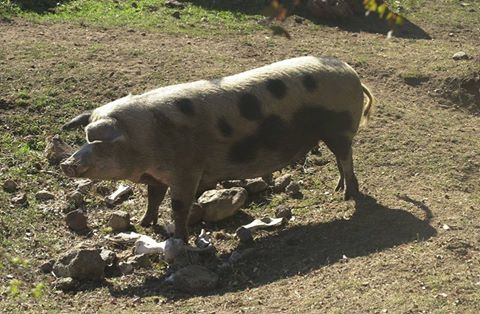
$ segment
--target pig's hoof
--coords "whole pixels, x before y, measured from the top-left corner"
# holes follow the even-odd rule
[[[344,189],[344,181],[341,177],[341,180],[340,178],[335,189],[336,192],[343,191]]]
[[[143,217],[140,223],[141,226],[143,227],[147,227],[151,225],[155,225],[156,223],[155,219],[153,217],[149,216],[144,216],[146,217]]]

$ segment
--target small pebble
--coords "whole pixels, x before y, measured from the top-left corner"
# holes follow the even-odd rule
[[[3,187],[4,191],[5,191],[9,193],[14,193],[17,189],[17,183],[15,181],[8,179],[3,183]]]
[[[54,194],[50,192],[45,190],[40,190],[42,191],[38,191],[35,195],[35,198],[39,201],[46,201],[51,200],[55,198],[55,196]]]
[[[82,210],[77,209],[68,213],[65,217],[65,221],[68,227],[73,230],[76,231],[81,231],[86,229],[87,227],[87,218],[85,215]]]

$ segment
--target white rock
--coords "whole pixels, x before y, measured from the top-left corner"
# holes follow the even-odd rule
[[[116,204],[118,202],[124,197],[132,193],[133,193],[133,191],[131,187],[127,185],[123,185],[122,183],[117,189],[117,190],[107,197],[106,198],[105,200],[107,204],[112,205]]]
[[[138,233],[134,232],[124,232],[114,235],[109,235],[105,236],[105,239],[118,245],[130,245],[135,243],[142,235]]]
[[[167,241],[159,242],[155,241],[154,239],[148,236],[144,235],[140,236],[135,242],[134,249],[134,253],[135,255],[146,254],[163,254],[165,250],[166,242]]]
[[[470,59],[470,56],[466,53],[462,51],[460,51],[456,53],[451,57],[455,60],[466,60]]]
[[[282,218],[270,218],[266,217],[268,218],[257,219],[246,225],[242,226],[242,227],[251,231],[257,230],[258,229],[262,229],[276,226],[280,226],[283,223],[284,219]]]

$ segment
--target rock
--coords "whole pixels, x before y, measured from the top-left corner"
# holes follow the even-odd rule
[[[249,229],[242,227],[241,227],[236,230],[236,235],[240,241],[240,242],[245,243],[249,243],[253,242],[253,237],[252,233]]]
[[[108,266],[110,266],[116,263],[118,258],[117,257],[115,253],[115,252],[112,251],[107,249],[102,249],[100,253],[100,255],[102,259],[106,264]]]
[[[3,186],[3,190],[8,193],[14,193],[17,189],[17,183],[14,181],[10,179],[8,179],[4,181]]]
[[[268,184],[262,179],[264,178],[256,178],[254,179],[248,179],[246,182],[245,189],[251,194],[257,194],[267,190],[268,186]]]
[[[86,249],[78,249],[67,253],[58,259],[53,268],[54,274],[58,277],[70,277],[81,280],[100,280],[104,278],[104,271],[107,264],[102,258],[98,249]]]
[[[269,186],[274,184],[273,174],[270,174],[262,176],[262,178]]]
[[[466,53],[462,51],[460,51],[456,53],[451,57],[455,60],[466,60],[470,59],[470,56]]]
[[[40,190],[42,191],[38,191],[35,195],[35,198],[39,201],[46,201],[51,200],[55,198],[55,196],[54,194],[50,192],[45,190]]]
[[[207,268],[202,266],[196,265],[190,265],[175,272],[173,276],[173,284],[176,289],[186,292],[191,293],[196,293],[205,292],[214,289],[217,285],[219,280],[218,275]]]
[[[303,194],[300,191],[300,187],[297,183],[293,182],[291,182],[286,188],[285,190],[287,194],[288,195],[292,198],[297,199],[299,199],[303,198]]]
[[[136,241],[142,237],[143,235],[139,234],[135,232],[124,232],[114,235],[107,235],[106,240],[118,246],[127,246],[134,245]]]
[[[303,23],[305,19],[304,18],[299,16],[295,16],[294,21],[299,24],[302,24]]]
[[[242,228],[249,229],[247,230],[253,231],[259,229],[263,229],[272,227],[281,226],[284,222],[284,218],[272,218],[267,217],[260,219],[256,219],[250,223],[239,228],[237,231]]]
[[[51,138],[48,139],[44,154],[50,165],[57,165],[64,159],[70,156],[74,151],[72,147],[64,143],[60,138],[58,133]]]
[[[77,186],[76,191],[85,194],[89,192],[93,185],[93,181],[89,179],[84,179],[76,181]]]
[[[201,207],[198,203],[194,203],[189,213],[188,220],[188,224],[190,225],[194,225],[198,223],[202,220],[205,213],[205,209]]]
[[[197,239],[195,240],[195,244],[198,248],[202,248],[202,249],[206,248],[212,244],[211,234],[210,233],[205,231],[205,229],[201,229],[201,231]]]
[[[84,195],[80,191],[76,190],[67,195],[66,198],[68,203],[72,204],[75,208],[77,208],[84,204]]]
[[[179,11],[175,11],[170,15],[173,17],[177,19],[180,19],[180,13]]]
[[[163,254],[165,250],[165,245],[166,245],[165,241],[163,242],[158,242],[156,241],[152,238],[148,236],[144,235],[142,235],[135,241],[134,248],[134,254],[138,255],[145,254]]]
[[[25,193],[22,193],[12,198],[11,201],[13,204],[20,205],[28,205],[28,202],[27,197]]]
[[[87,227],[87,218],[83,212],[82,210],[74,210],[70,212],[65,216],[65,221],[68,227],[73,230],[76,231],[81,231],[86,229]]]
[[[292,176],[290,174],[286,174],[284,175],[279,177],[274,180],[274,184],[273,191],[275,193],[281,193],[285,191],[286,187],[290,184],[292,180]]]
[[[132,273],[134,269],[134,267],[132,263],[130,262],[120,262],[119,264],[119,268],[122,274],[127,275]]]
[[[222,181],[221,185],[226,189],[228,189],[234,187],[242,187],[244,188],[246,184],[246,181],[244,180],[225,180],[227,181]]]
[[[54,285],[57,290],[61,290],[65,292],[74,290],[79,286],[79,282],[76,280],[70,277],[65,277],[67,278],[59,278],[59,279],[55,281]]]
[[[53,269],[53,265],[54,267],[55,260],[49,260],[40,265],[39,269],[41,272],[46,274],[51,272]]]
[[[128,198],[128,196],[132,195],[133,194],[133,190],[130,186],[121,184],[117,189],[117,190],[107,197],[106,196],[105,200],[107,204],[112,206]]]
[[[107,224],[108,226],[112,228],[113,231],[117,232],[126,231],[130,226],[130,217],[129,213],[122,211],[116,211],[111,214],[111,215]]]
[[[248,195],[246,189],[239,187],[234,187],[229,189],[210,190],[203,193],[198,200],[198,202],[205,211],[203,218],[204,221],[213,222],[222,220],[233,215],[244,205]]]
[[[276,218],[285,218],[286,220],[290,220],[292,216],[292,212],[290,207],[286,205],[281,205],[276,208],[275,215]]]
[[[151,268],[152,266],[151,260],[150,259],[148,255],[144,254],[139,254],[141,255],[136,255],[128,259],[127,263],[131,263],[132,264],[134,268]]]

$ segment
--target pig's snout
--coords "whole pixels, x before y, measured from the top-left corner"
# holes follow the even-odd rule
[[[69,177],[78,177],[82,175],[88,168],[87,166],[78,160],[74,153],[74,155],[70,157],[61,163],[60,166],[63,172]]]

